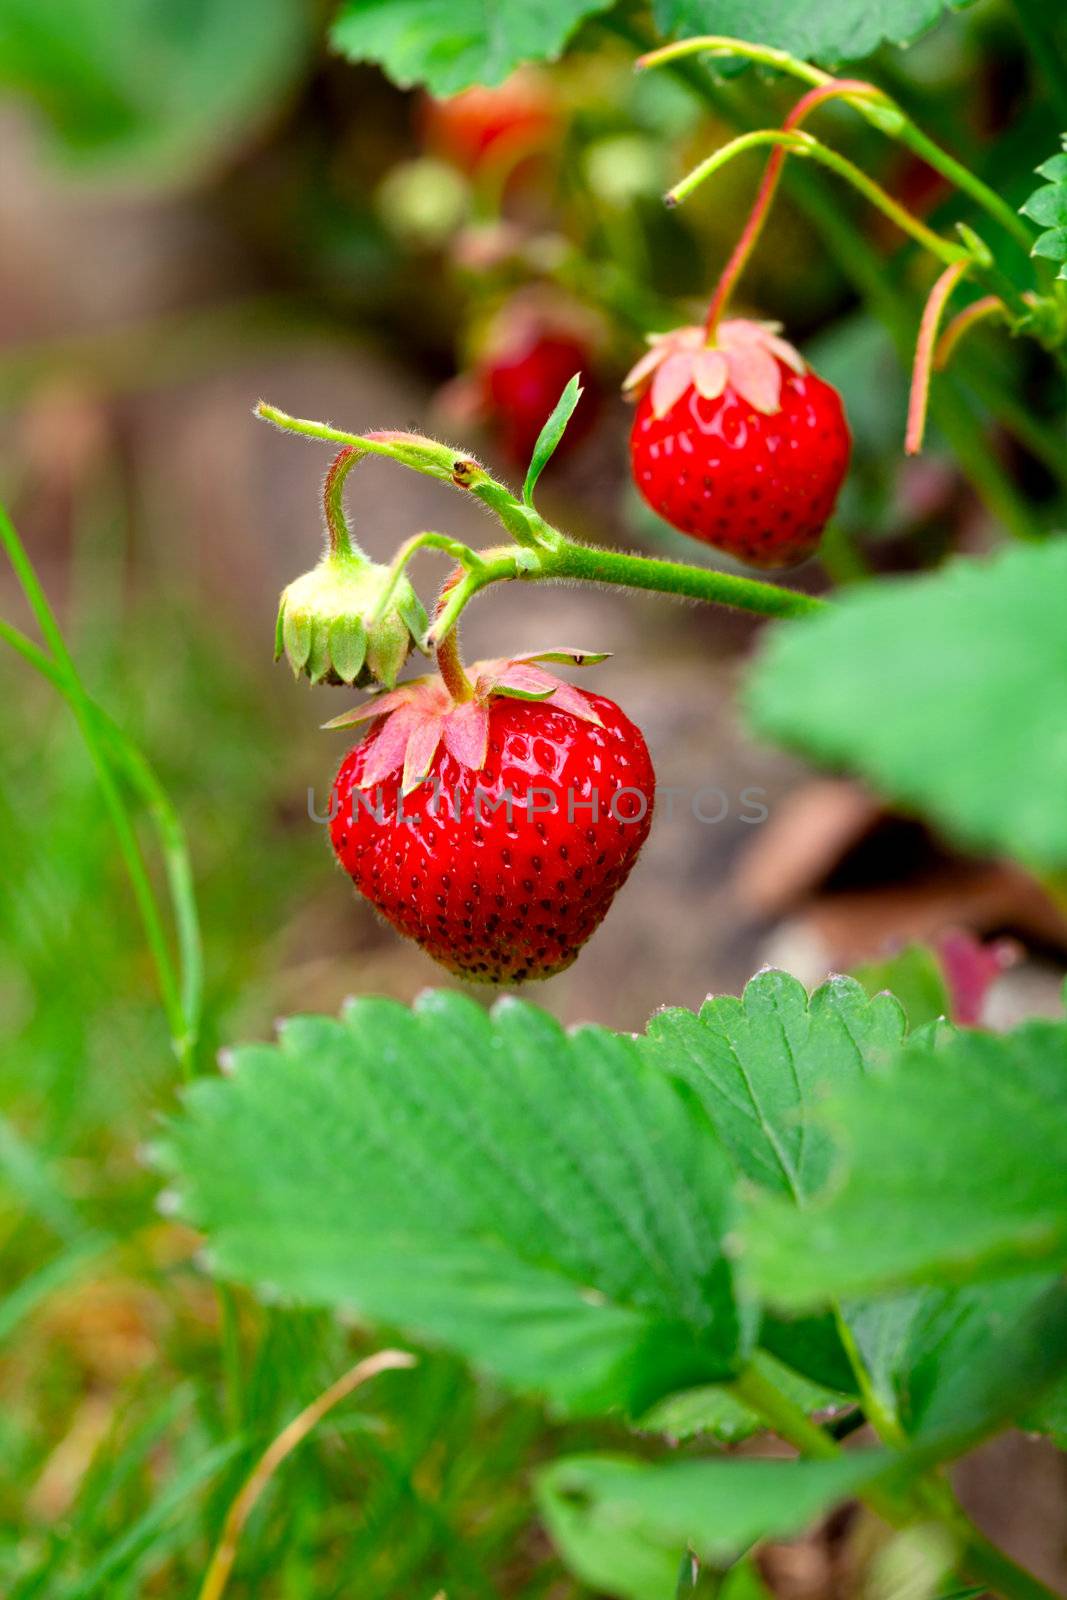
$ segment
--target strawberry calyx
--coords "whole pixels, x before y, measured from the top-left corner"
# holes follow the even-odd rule
[[[607,654],[566,647],[555,647],[510,657],[478,661],[466,668],[473,693],[463,701],[453,697],[441,676],[434,674],[412,679],[325,723],[327,729],[345,728],[380,718],[386,719],[363,770],[361,788],[372,789],[402,768],[401,793],[406,796],[428,777],[441,745],[461,766],[477,772],[484,768],[488,758],[490,704],[495,696],[551,703],[552,707],[600,727],[603,723],[583,692],[538,665],[547,662],[581,666],[605,661]]]
[[[728,385],[757,411],[771,416],[781,409],[782,365],[801,376],[808,368],[797,350],[781,336],[781,323],[735,318],[720,322],[710,338],[704,325],[682,327],[648,337],[650,348],[624,379],[623,392],[628,399],[635,400],[651,389],[651,405],[657,420],[665,416],[691,386],[703,399],[714,400],[723,394]]]
[[[351,551],[327,552],[314,569],[291,582],[281,594],[276,621],[275,660],[286,654],[295,676],[305,675],[312,683],[365,687],[377,682],[391,688],[413,645],[425,653],[428,622],[420,603],[406,576],[395,582],[392,568],[371,562]],[[391,593],[390,603],[379,616],[380,603],[387,588]]]

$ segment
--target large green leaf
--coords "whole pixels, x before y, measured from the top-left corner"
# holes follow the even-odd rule
[[[707,1000],[698,1014],[674,1008],[655,1015],[640,1046],[647,1059],[692,1086],[741,1173],[755,1184],[801,1203],[825,1184],[833,1148],[828,1131],[809,1117],[825,1095],[858,1081],[869,1069],[885,1064],[902,1045],[906,1022],[899,1003],[886,992],[871,999],[857,980],[835,976],[809,996],[798,980],[783,972],[769,969],[750,980],[741,999],[725,996]]]
[[[237,1051],[233,1078],[196,1084],[160,1151],[175,1176],[184,1216],[205,1230],[215,1271],[306,1302],[343,1306],[444,1343],[516,1386],[538,1391],[575,1410],[644,1409],[665,1393],[725,1377],[737,1366],[747,1342],[721,1241],[734,1220],[729,1164],[709,1125],[691,1100],[642,1059],[633,1040],[588,1027],[569,1035],[534,1006],[503,1000],[490,1015],[455,993],[425,995],[413,1011],[388,1001],[357,1000],[340,1021],[302,1017],[285,1024],[278,1047],[254,1046]]]
[[[827,763],[861,773],[892,799],[917,810],[965,843],[1051,868],[1067,867],[1067,742],[1064,713],[1067,649],[1063,597],[1067,590],[1067,538],[1010,550],[986,561],[958,560],[937,574],[854,589],[814,618],[777,625],[749,687],[748,706],[758,731]]]
[[[726,1566],[760,1539],[794,1535],[835,1504],[874,1483],[891,1470],[885,1454],[869,1451],[845,1454],[834,1460],[795,1461],[730,1458],[648,1465],[624,1458],[602,1457],[565,1458],[541,1472],[538,1482],[539,1503],[551,1536],[580,1578],[601,1592],[627,1600],[665,1600],[674,1591],[663,1585],[664,1574],[676,1570],[687,1547],[712,1566]],[[634,1560],[646,1551],[644,1565]]]
[[[947,9],[959,9],[961,0],[887,0],[858,4],[853,0],[769,0],[654,0],[654,12],[659,29],[669,35],[721,34],[772,46],[800,57],[826,62],[860,59],[886,41],[900,45],[910,42],[938,21]]]
[[[772,1301],[795,1307],[916,1284],[972,1281],[1067,1264],[1067,1025],[1037,1020],[1001,1037],[961,1031],[936,1046],[915,1041],[890,1067],[834,1101],[825,1112],[841,1149],[841,1168],[825,1190],[801,1212],[770,1194],[754,1194],[743,1230],[745,1257],[755,1282]]]
[[[217,162],[229,141],[246,135],[256,120],[271,112],[309,55],[311,32],[308,10],[299,0],[107,0],[0,0],[0,84],[33,97],[68,154],[110,165],[182,173],[203,162]]]
[[[694,1089],[743,1178],[800,1206],[826,1182],[833,1148],[828,1130],[812,1114],[827,1095],[851,1084],[889,1059],[902,1045],[906,1024],[900,1004],[888,993],[869,996],[855,979],[835,976],[808,997],[803,985],[786,973],[769,969],[750,980],[741,999],[727,996],[707,1000],[698,1014],[671,1009],[655,1015],[640,1046],[649,1060]],[[806,1318],[790,1323],[766,1317],[760,1343],[818,1385],[851,1393],[855,1381],[832,1318]]]
[[[614,0],[529,0],[517,5],[507,0],[343,0],[331,33],[335,48],[351,59],[376,61],[399,85],[425,84],[435,95],[448,96],[476,84],[498,85],[522,62],[557,57],[584,17],[609,9]]]
[[[1033,193],[1021,208],[1022,212],[1045,229],[1033,246],[1032,254],[1059,263],[1058,279],[1067,279],[1067,136],[1063,136],[1063,150],[1037,168],[1037,174],[1049,180]]]

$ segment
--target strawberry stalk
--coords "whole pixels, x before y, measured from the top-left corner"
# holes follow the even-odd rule
[[[457,619],[441,637],[436,649],[436,657],[439,672],[454,702],[460,704],[470,701],[474,694],[473,686],[467,676],[460,656]],[[439,595],[434,614],[435,624],[447,606],[449,595],[466,574],[465,567],[459,566],[445,581]]]
[[[914,360],[905,439],[905,454],[912,455],[918,453],[922,447],[937,334],[943,312],[949,298],[967,269],[968,262],[960,261],[946,268],[938,278],[927,300],[922,316]]]
[[[750,149],[769,145],[789,154],[806,157],[828,168],[846,181],[904,232],[946,265],[960,261],[977,262],[975,249],[948,242],[913,216],[857,165],[808,134],[798,130],[778,129],[756,131],[741,135],[715,151],[668,192],[666,199],[668,205],[677,205],[687,198],[705,181],[735,157]]]
[[[872,125],[913,152],[974,201],[1029,253],[1034,234],[1001,196],[927,136],[889,95],[879,90],[873,95],[844,94],[843,98]],[[637,60],[638,71],[671,64],[691,56],[740,57],[771,68],[819,88],[834,83],[832,75],[781,50],[726,36],[717,35],[689,38],[646,53]]]
[[[343,509],[343,492],[348,473],[363,457],[363,452],[352,445],[346,445],[338,452],[326,474],[323,495],[324,511],[330,555],[363,563],[368,559],[353,537]]]
[[[326,424],[295,418],[261,401],[256,413],[280,428],[307,437],[352,446],[363,453],[380,455],[475,494],[491,509],[512,537],[520,527],[527,531],[527,540],[478,555],[440,535],[416,535],[408,554],[416,547],[441,548],[465,561],[451,582],[429,639],[430,647],[438,647],[474,595],[491,583],[519,578],[595,582],[689,598],[765,616],[796,617],[820,608],[825,602],[782,586],[708,568],[575,544],[549,525],[470,458],[446,446],[417,435],[375,433],[364,436],[350,434]]]
[[[757,196],[744,228],[721,275],[710,304],[706,321],[707,339],[710,344],[733,291],[759,239],[776,193],[787,152],[782,146],[772,149]],[[800,98],[783,123],[783,131],[794,131],[815,108],[832,99],[877,96],[881,93],[874,86],[858,80],[840,79],[817,85]]]
[[[960,340],[977,324],[993,316],[1007,316],[1007,309],[999,296],[990,294],[980,298],[959,312],[949,321],[938,338],[933,355],[933,368],[939,371],[946,367]]]

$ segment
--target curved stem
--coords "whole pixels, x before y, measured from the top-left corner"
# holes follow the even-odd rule
[[[712,154],[667,193],[667,204],[678,204],[694,192],[697,187],[736,156],[747,150],[764,146],[780,147],[784,152],[809,158],[835,172],[906,233],[946,265],[973,260],[971,251],[945,240],[914,217],[856,165],[809,134],[786,130],[759,130],[739,136]]]
[[[904,145],[968,196],[1000,224],[1029,253],[1035,235],[1000,195],[927,136],[884,91],[877,100],[862,96],[842,97],[872,125]],[[816,87],[830,84],[833,76],[780,50],[725,36],[704,36],[681,41],[640,56],[636,64],[639,69],[674,63],[694,55],[735,56],[768,66]]]
[[[771,153],[755,200],[743,230],[723,270],[713,295],[706,318],[706,332],[710,343],[728,302],[761,234],[777,190],[786,152],[782,147],[776,147]],[[833,80],[813,87],[797,102],[783,124],[784,131],[794,131],[815,108],[832,99],[860,95],[878,95],[881,91],[857,80]]]
[[[968,268],[969,262],[959,261],[947,267],[938,278],[928,298],[923,311],[916,347],[911,386],[904,448],[906,454],[913,455],[921,450],[924,432],[936,338],[942,314],[949,298]]]
[[[440,550],[450,555],[466,570],[472,571],[477,570],[484,564],[481,557],[471,548],[447,535],[428,531],[412,536],[400,546],[391,565],[391,574],[370,620],[371,624],[380,619],[390,604],[405,567],[420,549]]]
[[[363,457],[365,452],[352,445],[346,445],[338,453],[327,471],[323,492],[323,505],[330,554],[366,563],[368,559],[353,537],[344,512],[343,503],[344,486],[349,472]]]
[[[452,591],[464,578],[464,569],[460,567],[448,577],[442,587],[434,610],[435,630],[431,630],[431,638],[436,637],[436,656],[439,672],[454,702],[461,704],[472,700],[474,691],[473,687],[465,672],[459,650],[458,629],[458,615],[445,632],[438,625]]]
[[[1007,309],[999,296],[990,294],[976,300],[955,315],[940,334],[933,352],[933,368],[940,371],[946,367],[959,342],[972,327],[992,316],[1007,316]]]

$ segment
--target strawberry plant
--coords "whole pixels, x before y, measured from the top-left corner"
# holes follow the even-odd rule
[[[0,515],[0,537],[42,635],[40,644],[4,621],[0,636],[68,701],[90,755],[141,917],[185,1090],[151,1145],[167,1208],[201,1236],[232,1370],[240,1364],[242,1300],[355,1318],[394,1342],[321,1390],[254,1461],[222,1511],[200,1596],[217,1600],[240,1565],[240,1539],[273,1472],[336,1404],[388,1371],[403,1385],[421,1350],[438,1348],[554,1417],[589,1425],[591,1444],[540,1460],[529,1488],[546,1531],[583,1592],[633,1600],[764,1594],[759,1555],[851,1501],[878,1518],[880,1551],[856,1593],[1047,1600],[1054,1590],[976,1527],[956,1496],[950,1465],[991,1437],[1018,1426],[1067,1447],[1067,1020],[1031,1017],[994,1033],[934,981],[930,1010],[845,974],[808,988],[776,967],[756,973],[741,994],[658,1011],[641,1031],[561,1024],[527,995],[431,989],[412,1006],[360,992],[338,1015],[288,1016],[273,1043],[228,1043],[219,1072],[207,1057],[199,912],[182,825],[151,765],[89,693],[14,524]],[[727,137],[667,193],[673,209],[750,151],[767,152],[762,180],[718,276],[704,321],[645,326],[667,308],[621,267],[602,296],[631,364],[629,463],[638,494],[672,527],[733,559],[729,571],[578,538],[559,525],[542,474],[592,423],[581,371],[593,351],[567,327],[514,325],[479,358],[479,406],[526,478],[516,490],[465,448],[410,429],[347,430],[258,402],[255,413],[285,435],[328,447],[322,558],[281,593],[274,647],[301,680],[367,693],[325,726],[356,731],[332,786],[328,842],[359,895],[456,978],[510,989],[580,962],[654,827],[656,776],[642,729],[594,684],[602,650],[554,644],[468,663],[459,634],[469,604],[505,583],[524,586],[550,613],[556,584],[643,591],[765,619],[738,701],[753,732],[828,769],[853,775],[960,846],[1013,859],[1062,907],[1067,871],[1067,542],[1013,511],[1001,523],[1022,542],[816,593],[740,569],[793,568],[818,553],[847,480],[852,437],[843,399],[774,321],[737,314],[734,303],[781,186],[793,168],[822,169],[913,245],[908,397],[898,421],[901,449],[918,454],[931,410],[993,502],[1002,484],[974,454],[952,373],[979,324],[1009,337],[1060,385],[1067,362],[1067,154],[1036,153],[1040,184],[1019,208],[931,137],[887,89],[819,67],[919,33],[938,16],[937,0],[770,7],[655,0],[658,44],[637,65],[725,95],[753,68],[805,85],[783,122]],[[556,104],[528,86],[497,91],[514,67],[561,51],[579,27],[605,26],[606,3],[557,0],[497,27],[485,8],[343,0],[332,34],[338,48],[436,96],[421,108],[433,152],[471,176],[564,138]],[[352,472],[369,457],[432,479],[481,508],[496,526],[485,549],[442,531],[416,531],[382,564],[359,548],[343,506]],[[831,107],[934,171],[964,208],[950,231],[919,215],[806,123]],[[130,812],[135,802],[156,827],[171,923]],[[555,294],[593,299],[560,250],[540,261]],[[426,556],[447,558],[447,576],[426,608],[415,586]],[[894,284],[873,289],[900,327]],[[237,1440],[210,1456],[204,1475],[224,1466]]]

